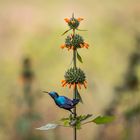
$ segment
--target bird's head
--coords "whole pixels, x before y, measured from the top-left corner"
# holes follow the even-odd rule
[[[44,91],[43,92],[47,93],[54,99],[59,97],[58,93],[57,93],[53,91],[50,92]]]

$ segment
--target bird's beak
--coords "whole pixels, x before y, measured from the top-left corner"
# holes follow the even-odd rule
[[[42,91],[42,92],[47,93],[49,94],[50,93],[46,91]]]

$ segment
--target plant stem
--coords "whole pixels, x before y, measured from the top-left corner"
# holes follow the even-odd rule
[[[94,121],[89,121],[87,122],[81,124],[84,125],[92,122]]]
[[[75,49],[73,49],[73,62],[74,68],[78,67],[76,65],[76,54],[77,50]],[[77,140],[77,135],[76,124],[73,129],[74,138],[72,139]],[[73,98],[76,99],[77,98],[76,93],[77,95],[77,85],[76,85],[73,92]],[[76,105],[73,110],[74,114],[74,118],[75,120],[77,115],[76,110]],[[73,30],[73,37],[75,34],[75,30]]]

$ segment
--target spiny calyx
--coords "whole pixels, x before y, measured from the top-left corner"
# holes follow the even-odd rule
[[[72,49],[87,48],[87,50],[89,46],[86,42],[85,44],[83,37],[78,34],[73,35],[73,34],[69,35],[68,35],[65,40],[65,45],[64,43],[61,47],[63,50],[63,48],[67,48],[68,50]]]
[[[81,89],[81,85],[83,85],[86,89],[86,85],[87,81],[86,83],[86,77],[84,72],[79,68],[77,68],[73,67],[73,68],[68,69],[65,74],[65,76],[64,74],[65,80],[62,81],[62,85],[63,87],[69,85],[69,88],[71,88],[71,86],[75,86],[73,87],[75,88],[77,84],[80,90]]]

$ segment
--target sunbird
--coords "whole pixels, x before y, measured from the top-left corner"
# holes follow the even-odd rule
[[[64,109],[69,111],[73,114],[74,114],[71,109],[75,107],[79,102],[79,99],[72,99],[72,100],[64,96],[59,96],[57,92],[51,91],[52,92],[43,91],[44,93],[48,93],[53,99],[57,106]]]

